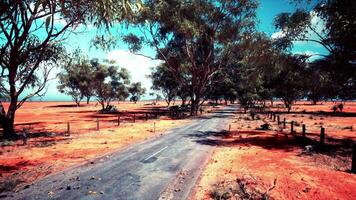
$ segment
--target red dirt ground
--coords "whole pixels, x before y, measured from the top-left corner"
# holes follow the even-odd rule
[[[117,126],[117,115],[103,114],[96,113],[101,108],[94,103],[80,107],[73,106],[72,102],[30,102],[25,104],[17,113],[15,123],[18,130],[25,128],[30,128],[30,138],[26,145],[22,145],[22,141],[11,142],[7,141],[3,141],[0,147],[0,191],[13,189],[17,184],[24,185],[49,174],[62,170],[71,166],[117,150],[134,143],[153,137],[159,137],[165,130],[186,124],[190,120],[172,120],[163,116],[158,119],[154,119],[154,116],[148,116],[149,120],[145,122],[145,114],[136,114],[136,123],[133,123],[132,115],[128,114],[122,116],[120,127]],[[114,103],[122,111],[150,111],[153,107],[142,102],[135,104],[127,102]],[[70,122],[71,135],[69,137],[64,134],[67,129],[67,122]],[[97,121],[98,117],[100,121],[100,131],[96,131]],[[161,102],[153,108],[165,107],[165,103]]]
[[[356,142],[356,117],[349,117],[299,113],[281,115],[289,121],[294,120],[307,125],[307,137],[311,140],[304,140],[300,137],[301,125],[295,127],[297,137],[290,134],[290,124],[285,129],[263,114],[259,116],[260,120],[251,121],[249,115],[237,114],[233,120],[231,133],[224,136],[212,136],[205,139],[217,146],[209,163],[205,168],[196,188],[192,199],[212,199],[211,195],[212,191],[219,194],[229,193],[234,200],[232,189],[237,188],[237,180],[247,180],[246,187],[251,191],[257,191],[264,194],[271,187],[276,179],[276,186],[268,193],[271,199],[316,199],[320,200],[329,199],[356,199],[356,174],[350,174],[351,162],[351,148],[352,142]],[[325,126],[327,150],[321,152],[303,153],[304,146],[310,144],[317,144],[319,140],[320,126]],[[334,104],[330,102],[315,106],[306,105],[302,102],[295,106],[295,110],[308,112],[329,111]],[[348,102],[345,107],[345,112],[351,113],[356,111],[356,103]],[[264,131],[255,129],[266,123],[272,124],[272,130]]]

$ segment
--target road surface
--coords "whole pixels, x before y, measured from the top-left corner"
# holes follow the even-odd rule
[[[11,193],[4,199],[63,199],[67,200],[74,199],[124,199],[150,200],[163,199],[187,199],[212,151],[215,146],[199,142],[202,138],[209,137],[228,128],[229,119],[236,109],[236,106],[229,106],[219,112],[211,113],[204,117],[193,119],[191,123],[182,127],[170,130],[163,136],[132,145],[124,150],[99,158],[85,164],[68,169],[64,171],[47,177],[15,193]]]

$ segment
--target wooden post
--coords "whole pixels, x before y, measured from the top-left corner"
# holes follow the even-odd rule
[[[304,123],[302,126],[302,135],[304,139],[306,136],[306,126]]]
[[[273,116],[272,112],[270,112],[269,117],[271,120],[272,118],[272,114]]]
[[[284,118],[283,123],[283,127],[285,130],[286,126],[286,118]]]
[[[23,145],[27,145],[27,139],[28,129],[27,131],[24,127],[22,135],[23,136],[22,140],[23,138]]]
[[[277,121],[276,120],[276,115],[277,114],[273,113],[273,122]]]
[[[321,151],[324,147],[325,133],[325,128],[321,127],[320,138],[320,143],[319,143]]]
[[[155,134],[156,126],[156,122],[154,122],[154,132]]]
[[[133,122],[134,124],[136,120],[136,116],[134,112],[133,118]]]
[[[97,129],[99,132],[100,128],[99,123],[99,119],[97,117]]]
[[[148,113],[146,113],[145,118],[146,122],[148,119]]]
[[[280,122],[280,116],[278,114],[277,119],[277,123],[279,126]]]
[[[291,121],[291,132],[293,135],[294,131],[294,121]]]
[[[70,136],[70,124],[71,123],[67,122],[67,135]]]
[[[155,115],[155,119],[159,118],[158,117],[158,112],[156,110]]]
[[[117,125],[120,126],[120,115],[118,115],[118,118]]]
[[[231,133],[231,124],[229,124],[229,133]]]
[[[353,149],[352,160],[351,173],[352,173],[356,174],[356,143],[353,144]]]

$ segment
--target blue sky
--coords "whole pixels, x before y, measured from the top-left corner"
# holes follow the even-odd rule
[[[80,48],[89,55],[89,58],[110,59],[116,60],[119,66],[127,68],[130,71],[133,82],[141,81],[148,90],[151,86],[151,81],[145,76],[150,73],[150,69],[158,64],[159,62],[140,56],[135,55],[130,53],[126,45],[119,41],[116,48],[108,52],[96,49],[90,45],[90,41],[99,33],[97,29],[91,26],[81,27],[84,32],[76,35],[71,35],[65,43],[66,48],[70,50]],[[289,4],[290,0],[260,0],[260,6],[257,12],[257,16],[259,21],[258,30],[266,33],[267,35],[272,37],[277,32],[273,25],[273,19],[278,13],[285,12],[291,12],[295,9],[293,5]],[[57,88],[57,81],[55,78],[55,74],[59,72],[57,68],[53,73],[54,80],[50,81],[48,85],[48,90],[46,94],[41,100],[54,101],[70,101],[71,97],[65,95],[58,92]],[[304,42],[295,42],[292,52],[297,53],[326,53],[325,49],[322,46]],[[155,50],[146,47],[140,52],[146,55],[155,56]],[[112,33],[122,32],[125,29],[118,26],[111,30]],[[145,99],[150,98],[146,94]],[[38,100],[36,97],[32,100]]]

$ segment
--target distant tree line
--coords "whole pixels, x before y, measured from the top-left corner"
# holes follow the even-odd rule
[[[62,93],[66,94],[72,97],[73,101],[79,106],[81,101],[85,98],[88,105],[91,98],[94,97],[101,106],[103,111],[106,112],[112,111],[114,107],[111,103],[112,101],[117,100],[123,101],[130,97],[130,100],[136,103],[145,92],[145,90],[140,82],[130,84],[130,75],[127,69],[115,65],[115,61],[105,60],[101,64],[98,59],[93,59],[89,60],[80,50],[77,50],[64,61],[62,66],[63,70],[58,75],[59,81],[58,90]]]

